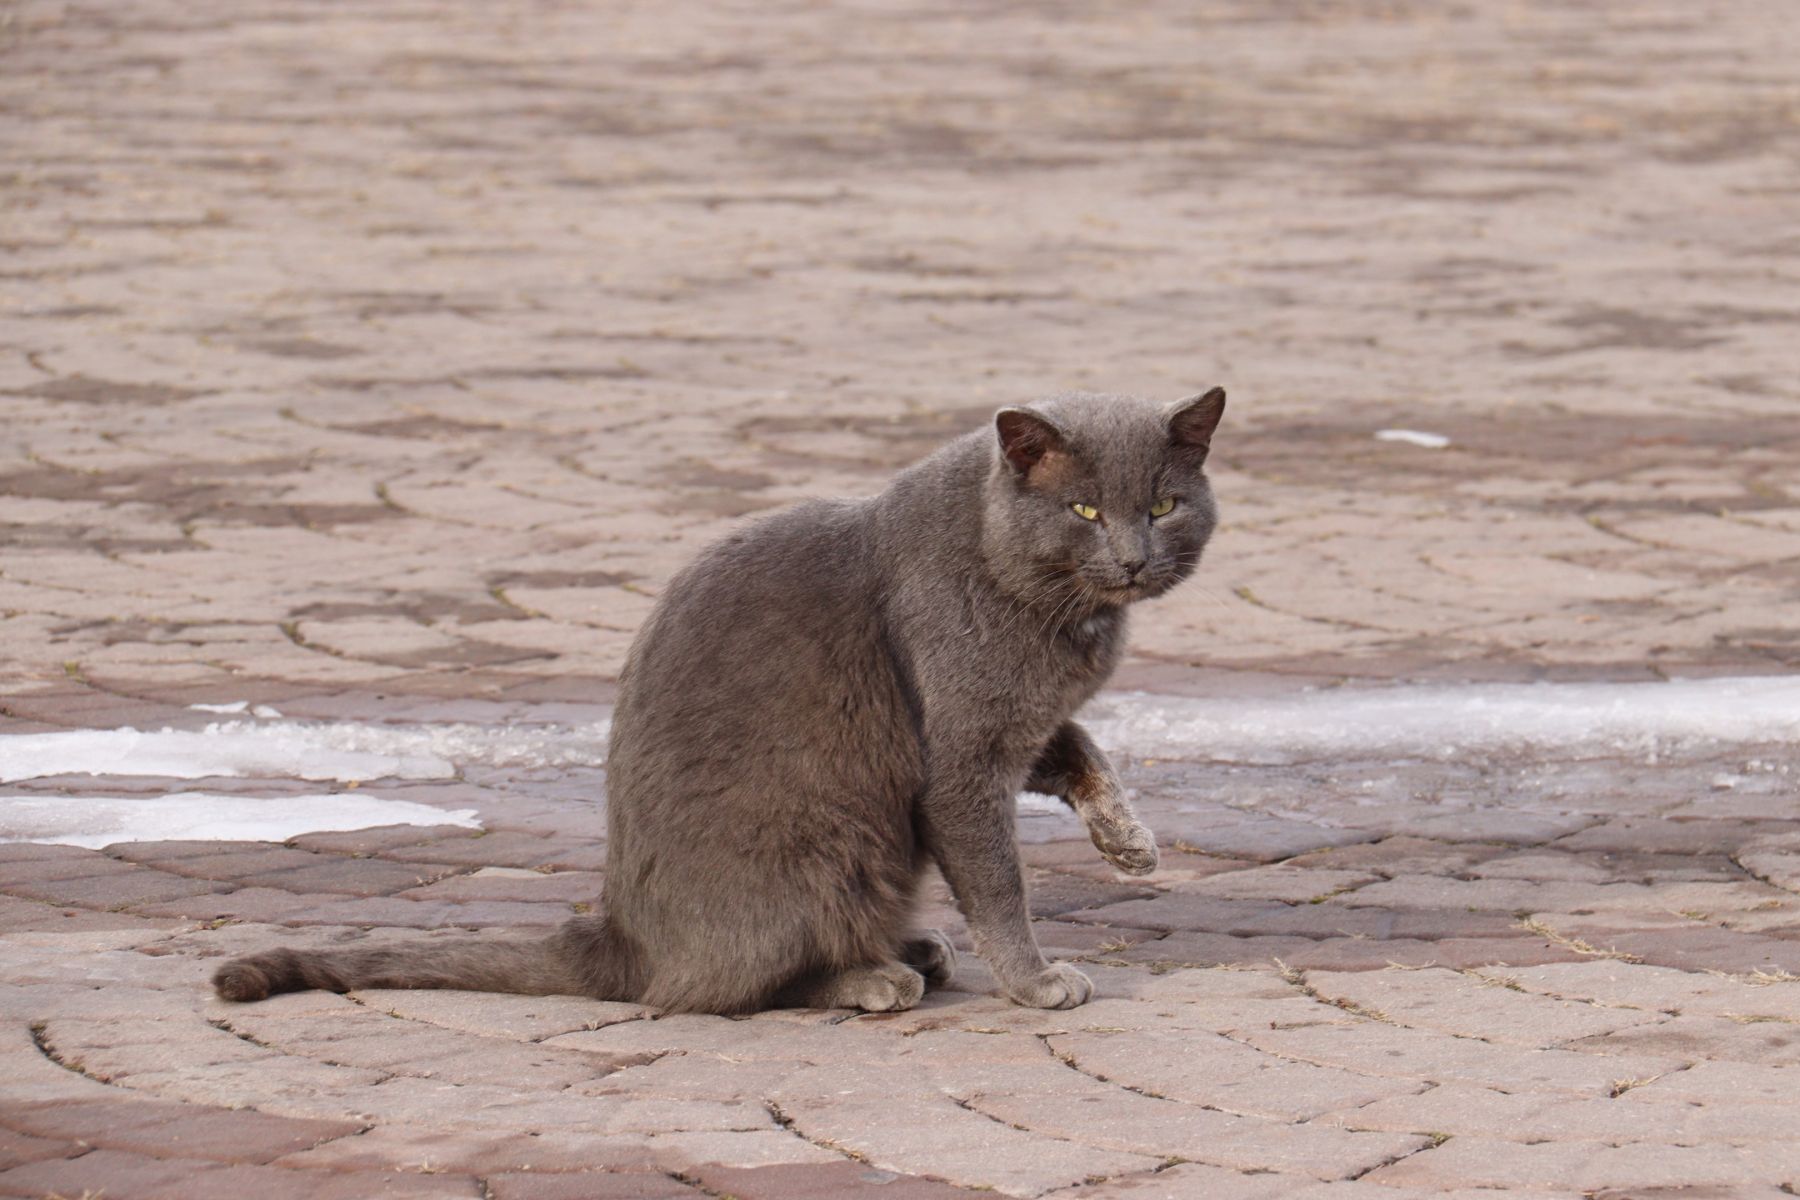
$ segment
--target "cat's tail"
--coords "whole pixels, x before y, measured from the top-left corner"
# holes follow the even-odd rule
[[[228,961],[212,976],[218,995],[232,1001],[256,1001],[278,993],[316,989],[338,992],[372,988],[436,988],[538,995],[581,995],[610,1000],[630,999],[632,971],[628,953],[603,918],[588,917],[572,920],[545,938],[515,939],[471,935],[459,938],[432,938],[392,945],[322,950],[275,949]]]

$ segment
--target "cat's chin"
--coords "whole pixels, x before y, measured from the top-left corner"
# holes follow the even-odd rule
[[[1089,594],[1097,611],[1108,611],[1122,609],[1138,601],[1157,595],[1159,590],[1142,584],[1130,584],[1119,586],[1093,586],[1089,588]]]

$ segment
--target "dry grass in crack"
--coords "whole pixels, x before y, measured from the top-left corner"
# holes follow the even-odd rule
[[[1563,934],[1536,918],[1527,918],[1517,922],[1517,927],[1533,933],[1560,947],[1582,955],[1631,963],[1642,963],[1643,959],[1639,956],[1611,948],[1598,948],[1582,939]]]
[[[1781,969],[1766,971],[1759,969],[1747,974],[1732,974],[1720,972],[1709,972],[1752,986],[1771,986],[1776,984],[1800,982],[1800,976]]]
[[[1293,967],[1278,959],[1273,959],[1283,980],[1299,989],[1303,994],[1320,1003],[1337,1008],[1353,1015],[1388,1024],[1394,1023],[1390,1017],[1379,1010],[1366,1007],[1346,998],[1326,996],[1306,982],[1304,971]]]

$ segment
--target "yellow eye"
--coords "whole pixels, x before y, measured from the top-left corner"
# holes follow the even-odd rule
[[[1159,518],[1165,516],[1172,511],[1175,506],[1175,499],[1171,497],[1166,497],[1156,501],[1149,510],[1151,518]]]
[[[1098,520],[1099,512],[1098,508],[1092,505],[1083,503],[1074,503],[1070,506],[1077,515],[1088,521]]]

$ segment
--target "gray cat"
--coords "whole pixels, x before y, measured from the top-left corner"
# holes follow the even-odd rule
[[[1226,398],[1218,388],[1164,408],[1129,397],[1070,395],[998,412],[992,429],[962,437],[902,473],[873,500],[806,503],[731,534],[675,577],[633,645],[622,679],[608,754],[610,844],[602,915],[574,919],[547,938],[432,940],[383,949],[273,950],[227,962],[214,977],[219,995],[242,1002],[301,988],[438,987],[632,1000],[672,1011],[740,1013],[774,1005],[905,1010],[952,971],[954,952],[942,934],[912,926],[922,872],[936,862],[1006,995],[1021,1005],[1060,1009],[1087,1001],[1091,982],[1070,964],[1046,962],[1031,929],[1015,834],[1014,797],[1022,786],[1065,798],[1109,862],[1136,875],[1157,866],[1155,839],[1133,814],[1111,765],[1070,715],[1103,684],[1123,651],[1128,604],[1166,591],[1193,571],[1217,519],[1203,465]]]

